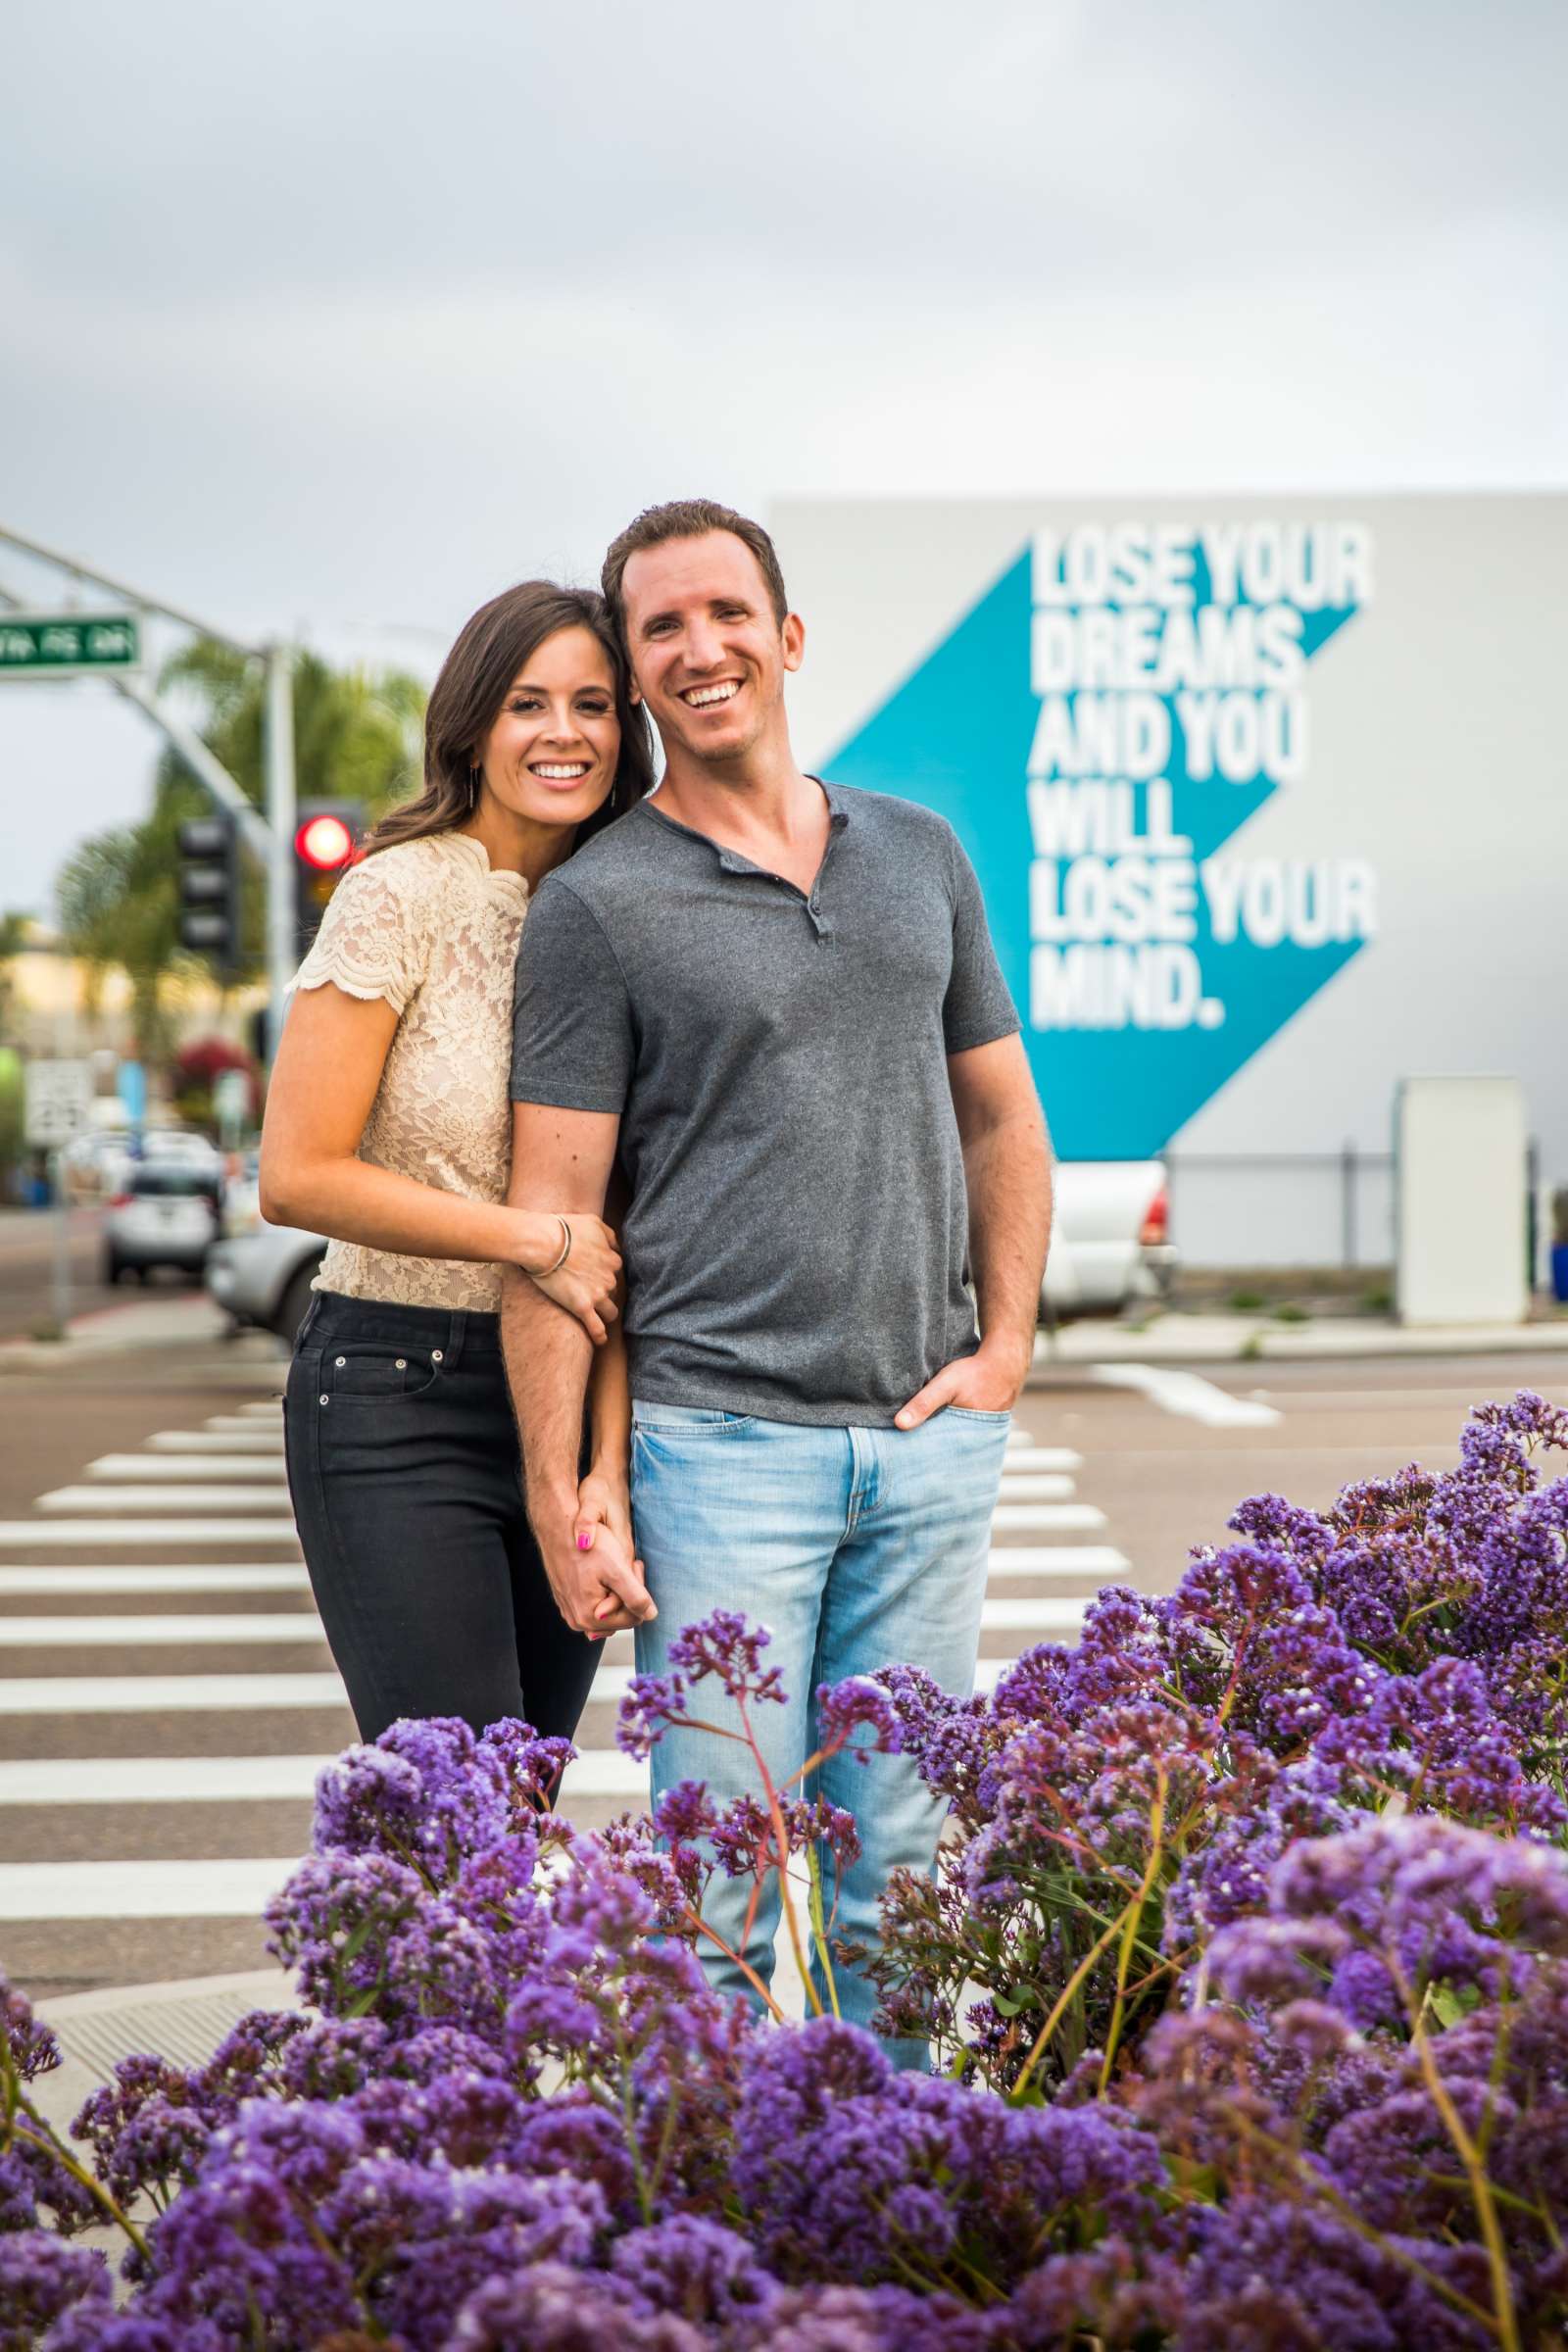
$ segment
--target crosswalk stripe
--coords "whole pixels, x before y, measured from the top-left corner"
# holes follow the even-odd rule
[[[1072,1448],[1051,1447],[1024,1444],[1015,1447],[1009,1446],[1004,1456],[1004,1477],[1017,1471],[1050,1471],[1072,1473],[1083,1468],[1083,1456]]]
[[[14,1597],[199,1593],[309,1591],[308,1571],[302,1562],[238,1564],[146,1564],[139,1562],[82,1565],[0,1565],[0,1603]],[[0,1636],[9,1620],[0,1614]]]
[[[110,1528],[95,1518],[0,1522],[0,1548],[112,1546],[256,1542],[284,1543],[298,1548],[298,1533],[292,1517],[239,1518],[167,1518],[128,1522]]]
[[[1104,1513],[1094,1506],[1077,1502],[1061,1503],[1002,1503],[998,1504],[992,1516],[992,1528],[997,1531],[1039,1532],[1099,1529],[1106,1524]]]
[[[264,1419],[248,1414],[220,1413],[209,1417],[205,1425],[209,1433],[251,1435],[265,1432],[271,1442],[282,1443],[282,1425],[280,1412],[274,1407],[269,1407]]]
[[[1001,1598],[982,1602],[982,1630],[1030,1633],[1040,1638],[1051,1638],[1062,1633],[1076,1633],[1081,1625],[1085,1604],[1082,1600],[1050,1598]]]
[[[1284,1418],[1275,1407],[1253,1399],[1238,1397],[1197,1374],[1171,1366],[1154,1366],[1132,1363],[1102,1363],[1091,1367],[1092,1376],[1100,1384],[1132,1389],[1145,1395],[1161,1409],[1216,1428],[1275,1426]]]
[[[1069,1499],[1074,1492],[1073,1477],[1057,1474],[1026,1474],[1011,1475],[1004,1471],[1000,1486],[1000,1499],[1004,1501],[1045,1501]]]
[[[87,1464],[85,1477],[96,1484],[115,1481],[144,1484],[213,1480],[247,1482],[250,1487],[282,1483],[286,1478],[286,1468],[281,1455],[244,1453],[219,1456],[202,1454],[190,1457],[167,1455],[108,1454]]]
[[[347,1704],[342,1682],[334,1671],[285,1674],[0,1678],[0,1716],[83,1713],[225,1711],[342,1706]],[[601,1668],[589,1694],[589,1704],[617,1703],[626,1691],[632,1668],[607,1665]],[[976,1688],[988,1687],[1013,1660],[980,1659]],[[1073,1623],[1082,1618],[1079,1604]]]
[[[238,1408],[238,1417],[251,1421],[276,1421],[281,1414],[282,1398],[280,1395],[267,1398],[248,1400]]]
[[[175,1481],[160,1484],[136,1485],[72,1485],[50,1491],[37,1497],[36,1507],[44,1513],[113,1514],[170,1509],[249,1510],[282,1501],[284,1497],[259,1491],[255,1483],[187,1485]]]
[[[0,1920],[11,1922],[41,1920],[239,1918],[254,1919],[297,1866],[297,1856],[259,1860],[247,1859],[10,1863],[0,1875]]]
[[[1130,1570],[1127,1557],[1112,1545],[1062,1545],[1041,1546],[1017,1545],[993,1548],[988,1556],[990,1577],[1061,1576],[1099,1575],[1112,1578]]]
[[[26,1805],[275,1801],[311,1799],[318,1775],[336,1756],[320,1755],[179,1756],[0,1761],[0,1807]],[[563,1789],[577,1796],[647,1795],[648,1766],[610,1748],[584,1750],[568,1769]]]
[[[334,1758],[324,1755],[259,1755],[220,1757],[175,1755],[104,1759],[25,1759],[0,1762],[0,1805],[140,1803],[202,1801],[238,1802],[311,1797],[318,1772]]]
[[[250,1614],[185,1615],[158,1613],[119,1616],[83,1615],[58,1616],[27,1615],[0,1618],[0,1649],[20,1647],[152,1645],[159,1646],[323,1643],[326,1634],[314,1609]]]
[[[74,1714],[157,1713],[347,1707],[342,1679],[333,1671],[270,1674],[156,1675],[0,1678],[0,1717]]]
[[[168,1431],[155,1433],[144,1442],[148,1449],[161,1454],[229,1454],[237,1452],[256,1458],[281,1457],[284,1449],[281,1429],[275,1433],[248,1424],[236,1430]]]

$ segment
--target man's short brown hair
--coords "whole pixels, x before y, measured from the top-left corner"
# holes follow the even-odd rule
[[[625,565],[634,554],[673,540],[694,538],[720,530],[738,537],[754,554],[765,583],[776,620],[781,626],[790,609],[777,554],[769,534],[761,525],[713,500],[694,499],[667,502],[643,511],[613,541],[605,558],[602,573],[602,590],[616,626],[624,641],[625,623],[622,584]]]

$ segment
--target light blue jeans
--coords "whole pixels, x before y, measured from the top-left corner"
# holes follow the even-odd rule
[[[815,1750],[815,1689],[900,1661],[917,1666],[959,1696],[972,1690],[990,1535],[1010,1415],[949,1407],[915,1430],[799,1426],[703,1408],[636,1401],[633,1408],[632,1499],[637,1544],[661,1615],[635,1635],[639,1671],[667,1672],[667,1644],[681,1629],[721,1607],[740,1610],[771,1632],[764,1662],[780,1667],[789,1702],[754,1708],[754,1729],[775,1784],[787,1782]],[[823,1765],[812,1792],[855,1814],[861,1855],[840,1878],[832,1936],[876,1948],[880,1899],[893,1869],[932,1870],[945,1811],[905,1756],[840,1754]],[[654,1795],[681,1780],[705,1780],[718,1804],[761,1788],[748,1748],[698,1731],[669,1730],[653,1752]],[[704,1910],[727,1943],[739,1949],[754,1884],[714,1875]],[[744,1958],[769,1984],[780,1905],[775,1878],[759,1907]],[[878,1997],[865,1975],[835,1963],[834,1982],[842,2016],[867,2026]],[[712,1677],[695,1687],[693,1713],[734,1727],[739,1714]],[[703,1960],[716,1990],[756,1994],[738,1968],[709,1942]],[[923,2042],[887,2041],[896,2064],[925,2065]],[[819,1998],[830,2007],[818,1961],[810,1964]],[[825,1857],[824,1898],[831,1901],[833,1861]],[[804,1938],[808,1933],[805,1902],[796,1902]]]

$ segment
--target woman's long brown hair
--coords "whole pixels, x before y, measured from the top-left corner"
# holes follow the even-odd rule
[[[481,749],[515,678],[540,645],[563,628],[587,628],[604,650],[613,680],[614,706],[620,729],[620,753],[612,788],[605,803],[578,827],[574,849],[644,797],[654,783],[652,733],[645,710],[631,702],[626,660],[601,595],[538,580],[519,583],[480,608],[460,632],[432,689],[425,718],[424,780],[421,792],[389,812],[368,837],[363,855],[454,830],[470,820],[476,803],[471,777]]]

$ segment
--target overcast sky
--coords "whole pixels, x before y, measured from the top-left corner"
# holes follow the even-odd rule
[[[0,523],[71,550],[243,635],[295,632],[339,657],[399,660],[428,674],[466,612],[507,581],[540,569],[592,579],[606,539],[642,504],[702,491],[764,512],[781,495],[1543,487],[1568,480],[1564,137],[1568,10],[1550,2],[1281,0],[799,0],[656,9],[627,0],[277,0],[244,11],[198,0],[50,0],[13,13],[0,102]],[[157,740],[105,687],[0,685],[0,775],[8,848],[0,904],[48,910],[57,865],[80,834],[141,812]],[[0,550],[0,584],[43,600],[46,577]]]

